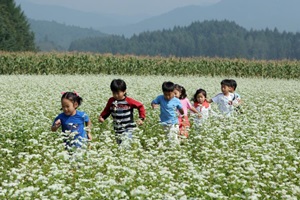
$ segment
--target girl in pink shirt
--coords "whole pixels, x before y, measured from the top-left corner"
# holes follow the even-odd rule
[[[195,113],[199,113],[191,104],[187,97],[186,91],[184,87],[180,85],[176,84],[175,85],[175,91],[174,89],[175,97],[177,97],[179,99],[182,105],[183,111],[184,109],[184,114],[182,115],[179,114],[178,119],[179,123],[179,127],[180,133],[178,134],[185,136],[187,139],[188,137],[188,130],[190,126],[190,123],[188,117],[188,110],[190,110]]]

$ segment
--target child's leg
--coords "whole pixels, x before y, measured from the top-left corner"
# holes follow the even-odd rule
[[[166,134],[166,136],[169,141],[173,141],[178,142],[178,136],[179,130],[179,126],[175,124],[171,124],[173,125],[164,125],[164,130]]]
[[[186,137],[187,139],[188,137],[188,133],[190,125],[190,123],[188,119],[188,116],[184,116],[184,120],[182,120],[181,116],[179,119],[179,134]]]
[[[121,139],[122,133],[117,133],[115,134],[116,138],[116,141],[118,145],[120,145],[122,141]]]
[[[132,139],[132,134],[133,130],[131,129],[126,129],[124,132],[120,133],[116,133],[116,141],[119,146],[123,141],[131,141]]]

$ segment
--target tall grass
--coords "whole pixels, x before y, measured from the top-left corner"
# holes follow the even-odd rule
[[[216,76],[256,77],[287,79],[300,79],[300,61],[280,60],[282,61],[260,61],[240,59],[203,58],[196,57],[194,58],[181,58],[171,57],[167,58],[157,57],[139,57],[127,55],[128,56],[115,56],[107,54],[106,55],[86,53],[8,53],[2,52],[0,55],[0,74],[34,74],[38,75],[51,74],[93,74],[148,75],[183,75]]]

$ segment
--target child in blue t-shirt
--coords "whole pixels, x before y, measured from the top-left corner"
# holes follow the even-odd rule
[[[182,107],[182,105],[179,99],[175,97],[175,93],[174,92],[175,88],[175,84],[172,82],[168,81],[163,83],[162,86],[163,95],[160,95],[155,98],[151,103],[152,109],[157,108],[160,104],[160,120],[166,132],[169,139],[177,139],[177,138],[179,131],[178,120],[177,111],[177,109],[182,116],[184,115],[184,111]]]
[[[63,94],[62,92],[61,103],[63,112],[56,117],[52,125],[51,129],[54,133],[61,125],[62,129],[62,132],[67,133],[75,133],[75,135],[71,140],[71,141],[66,142],[66,148],[73,147],[73,146],[77,147],[81,147],[84,142],[92,139],[91,132],[90,133],[91,122],[88,116],[85,112],[79,111],[77,109],[80,105],[83,100],[78,94],[77,92],[64,92]],[[86,134],[85,127],[86,125],[87,127],[87,132]]]

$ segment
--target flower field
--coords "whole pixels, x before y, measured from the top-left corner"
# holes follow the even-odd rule
[[[0,75],[0,106],[1,110],[0,119],[0,199],[300,199],[300,84],[299,80],[287,80],[251,78],[235,78],[238,84],[237,91],[244,101],[242,114],[229,118],[210,118],[201,128],[191,127],[189,139],[179,145],[173,144],[166,140],[164,133],[158,122],[160,109],[154,110],[150,109],[150,102],[161,93],[161,85],[163,81],[172,81],[186,87],[189,99],[198,88],[204,88],[210,97],[220,92],[220,82],[225,77],[207,77],[185,76],[176,77],[160,76],[68,75]],[[111,94],[109,86],[113,78],[122,78],[127,82],[127,95],[144,103],[147,114],[145,124],[136,130],[130,149],[116,145],[110,117],[102,124],[97,123],[97,119]],[[92,120],[92,130],[93,140],[87,148],[79,149],[71,155],[65,150],[60,132],[51,132],[50,127],[56,115],[60,113],[60,92],[77,90],[84,102],[78,109],[86,112]],[[212,104],[212,108],[217,111],[216,105]]]

